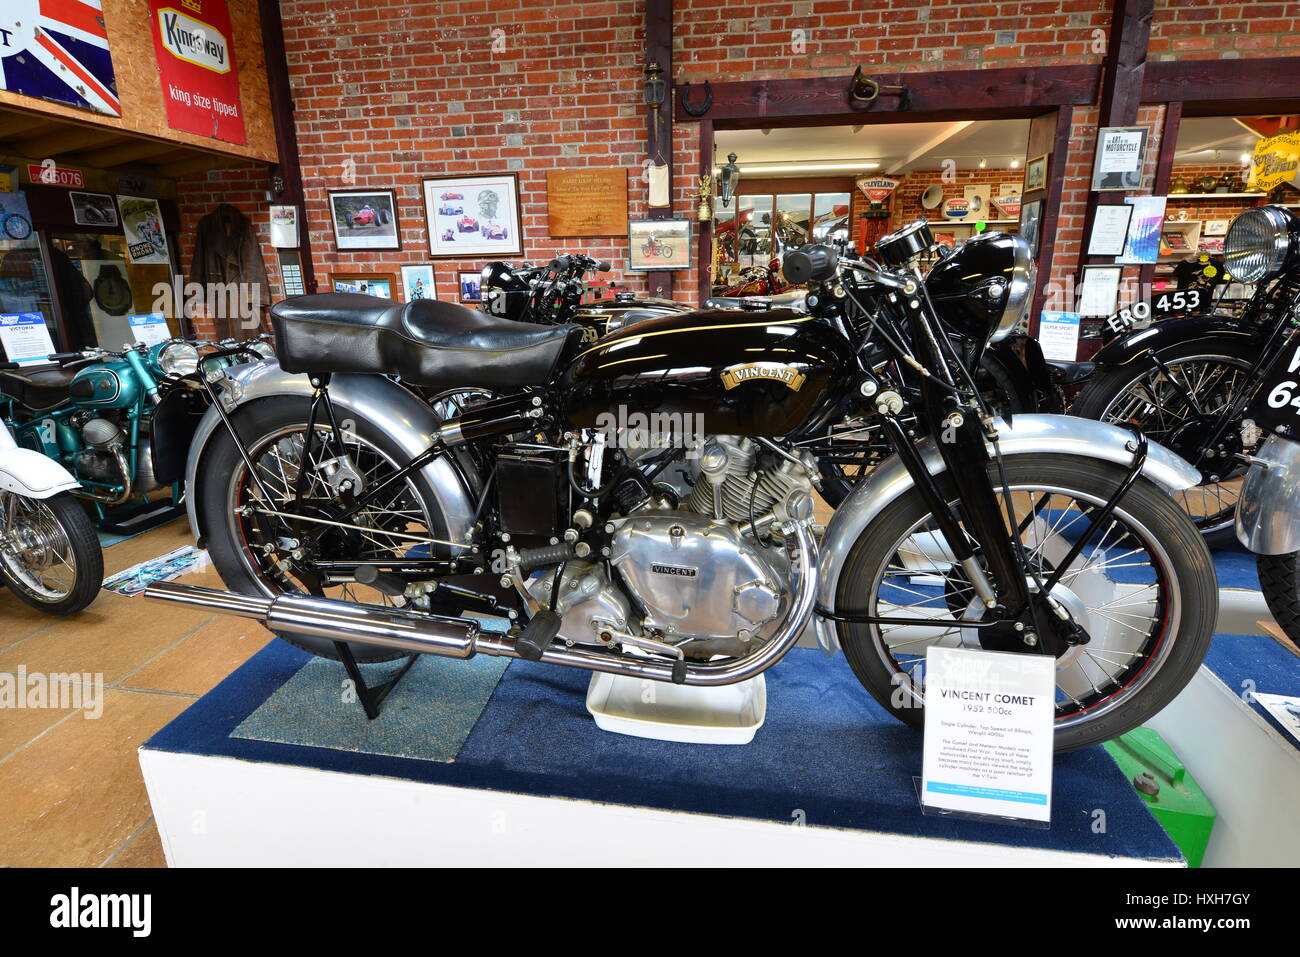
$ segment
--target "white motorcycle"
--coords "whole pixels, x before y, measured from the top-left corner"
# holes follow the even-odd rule
[[[103,556],[92,521],[72,493],[80,485],[63,466],[40,453],[18,446],[8,428],[0,421],[0,578],[21,600],[42,611],[63,615],[79,612],[95,599],[103,579]]]

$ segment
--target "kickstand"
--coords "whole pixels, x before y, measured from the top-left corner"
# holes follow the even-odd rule
[[[339,640],[334,643],[368,719],[373,720],[379,716],[381,703],[409,670],[419,656],[413,653],[393,676],[382,683],[372,687],[367,685],[348,644]]]

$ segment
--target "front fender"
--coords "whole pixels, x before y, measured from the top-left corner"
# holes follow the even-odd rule
[[[893,502],[914,486],[911,477],[897,454],[887,459],[856,485],[831,518],[823,539],[818,572],[818,606],[834,609],[838,582],[853,547],[868,526]],[[1063,415],[1027,414],[1014,416],[1011,423],[998,419],[999,446],[1004,458],[1033,454],[1052,453],[1130,465],[1134,455],[1132,432],[1110,424]],[[1195,487],[1201,480],[1200,472],[1176,454],[1151,441],[1142,474],[1169,492]],[[945,468],[937,444],[931,436],[917,446],[931,475],[939,475]],[[816,623],[817,640],[829,654],[839,648],[833,621],[818,616]]]
[[[1202,316],[1168,319],[1157,322],[1145,329],[1128,333],[1112,341],[1096,353],[1091,360],[1100,368],[1106,369],[1126,366],[1153,352],[1157,353],[1165,349],[1190,340],[1202,340],[1208,337],[1223,337],[1235,340],[1251,340],[1258,334],[1254,329],[1234,320]]]
[[[8,448],[0,452],[0,491],[11,492],[21,496],[39,499],[46,499],[65,491],[74,491],[80,488],[79,483],[61,464],[36,451],[23,448]]]
[[[1242,482],[1235,519],[1236,535],[1242,545],[1256,554],[1277,555],[1300,551],[1300,475],[1300,444],[1277,436],[1270,436],[1255,454],[1255,459]]]
[[[330,379],[329,395],[336,408],[384,425],[387,432],[410,458],[415,458],[432,444],[438,421],[430,407],[395,382],[379,375],[337,374]],[[225,370],[233,386],[228,392],[235,409],[253,401],[276,397],[311,397],[314,390],[307,375],[284,372],[275,360],[270,359]],[[445,456],[438,456],[422,470],[437,497],[437,504],[446,520],[449,539],[462,541],[468,534],[474,516],[474,503],[457,470]],[[202,541],[205,533],[196,508],[195,481],[212,438],[223,425],[218,408],[210,405],[195,431],[186,467],[186,507],[195,541]]]

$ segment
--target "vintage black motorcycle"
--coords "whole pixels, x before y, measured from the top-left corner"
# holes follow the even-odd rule
[[[968,261],[966,296],[939,300],[915,272],[916,255],[933,242],[923,221],[880,241],[881,268],[812,245],[786,258],[791,281],[810,284],[811,313],[687,312],[643,320],[584,346],[581,327],[513,322],[430,299],[400,304],[345,294],[286,299],[272,309],[279,360],[230,371],[197,434],[189,462],[191,521],[231,592],[160,583],[149,595],[255,619],[299,647],[342,662],[359,682],[356,663],[426,653],[462,658],[484,653],[688,685],[721,685],[753,677],[782,659],[810,623],[828,652],[842,647],[859,680],[884,707],[916,728],[923,722],[925,649],[940,643],[1056,658],[1056,741],[1060,750],[1090,745],[1129,730],[1159,710],[1191,679],[1208,646],[1218,604],[1214,573],[1205,544],[1168,494],[1196,482],[1198,473],[1138,432],[1063,416],[1023,415],[1008,423],[989,415],[950,336],[992,338],[1021,317],[1035,277],[1027,243],[1015,236],[988,237],[980,268]],[[896,454],[857,484],[817,541],[812,520],[819,464],[798,441],[821,432],[849,391],[868,399]],[[877,377],[862,356],[882,342],[919,381],[919,404]],[[442,421],[414,389],[482,389],[499,395]],[[686,495],[657,480],[662,468],[694,455],[696,480]],[[908,415],[925,418],[924,439],[908,436]],[[500,618],[507,631],[490,631],[472,614]]]
[[[574,323],[583,327],[583,341],[591,342],[631,322],[686,311],[686,307],[671,300],[654,297],[639,297],[625,291],[607,299],[584,303],[588,274],[610,271],[610,264],[579,253],[559,255],[545,265],[531,266],[500,261],[489,263],[481,271],[480,282],[482,311],[506,319],[550,325]]]
[[[1232,222],[1224,244],[1224,266],[1235,281],[1255,285],[1255,293],[1241,310],[1224,315],[1197,299],[1196,314],[1164,319],[1147,328],[1121,335],[1093,357],[1097,370],[1072,407],[1073,414],[1106,422],[1135,425],[1197,467],[1202,475],[1197,487],[1177,496],[1212,546],[1230,543],[1233,535],[1233,518],[1246,465],[1242,439],[1243,413],[1260,375],[1278,353],[1300,299],[1300,270],[1275,248],[1279,236],[1289,235],[1295,216],[1281,206],[1261,206],[1242,213]],[[1189,290],[1160,294],[1172,301]],[[1223,290],[1225,285],[1213,283],[1207,288]],[[1192,288],[1200,296],[1209,294],[1200,287]],[[1159,308],[1154,301],[1146,312]]]

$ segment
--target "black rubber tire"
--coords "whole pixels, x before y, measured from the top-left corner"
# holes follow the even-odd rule
[[[1035,411],[1030,401],[1025,399],[1023,391],[1017,387],[1012,373],[999,358],[986,353],[981,360],[976,382],[987,400],[994,394],[1002,396],[1006,401],[997,411],[1010,411],[1013,415]],[[865,470],[854,478],[848,478],[838,464],[818,464],[822,482],[819,491],[822,498],[833,508],[838,508],[849,495],[857,481],[870,473]],[[890,453],[887,447],[881,446],[881,459]]]
[[[103,554],[94,525],[79,501],[70,492],[62,492],[44,501],[68,540],[76,567],[76,577],[70,594],[55,603],[43,600],[9,575],[4,565],[0,562],[0,578],[20,600],[41,611],[58,615],[70,615],[81,611],[95,600],[104,580]]]
[[[1300,552],[1280,555],[1257,555],[1257,569],[1264,598],[1271,614],[1293,644],[1300,648],[1300,560]]]
[[[270,593],[246,567],[239,557],[240,545],[234,541],[227,523],[226,505],[231,483],[237,470],[243,470],[243,461],[228,431],[220,428],[203,457],[196,503],[205,533],[208,554],[225,584],[234,591],[250,595],[266,595]],[[295,426],[305,429],[310,403],[306,398],[283,397],[253,402],[237,410],[233,417],[237,429],[250,450],[258,447],[264,438],[274,432]],[[363,440],[373,445],[394,462],[403,463],[408,458],[377,425],[349,411],[344,417],[354,422],[352,430]],[[437,537],[446,538],[445,521],[428,481],[422,473],[413,477],[413,484],[424,505]],[[317,656],[338,660],[340,655],[332,640],[294,633],[279,633],[278,637]],[[349,643],[355,659],[360,663],[389,661],[406,656],[403,652],[364,644]]]
[[[1114,738],[1142,724],[1167,705],[1194,676],[1209,647],[1217,617],[1217,580],[1208,548],[1182,510],[1158,486],[1141,478],[1120,504],[1123,510],[1158,535],[1173,564],[1182,600],[1181,619],[1169,656],[1141,691],[1106,715],[1055,731],[1055,749],[1062,752],[1086,747]],[[850,552],[837,586],[836,606],[847,609],[861,608],[872,586],[877,568],[895,541],[930,512],[915,487],[890,503],[865,531]],[[1007,479],[1013,485],[1036,482],[1108,498],[1124,479],[1125,470],[1109,463],[1065,455],[1041,454],[1010,457],[1006,462]],[[896,685],[892,673],[875,649],[871,625],[838,623],[839,639],[850,665],[860,682],[886,710],[917,730],[923,729],[924,708],[915,706]],[[941,491],[951,499],[955,496],[948,475],[939,478]],[[995,467],[989,466],[990,479],[997,482]]]
[[[1135,381],[1150,371],[1150,364],[1140,359],[1126,365],[1095,371],[1078,395],[1070,410],[1070,414],[1099,421],[1110,421],[1102,417],[1109,405]],[[1168,362],[1199,355],[1219,355],[1252,364],[1259,356],[1259,347],[1241,337],[1215,336],[1211,335],[1160,350],[1159,355],[1162,361]],[[1202,533],[1211,548],[1231,546],[1236,539],[1232,521],[1230,517],[1227,522],[1209,530],[1202,528]]]

